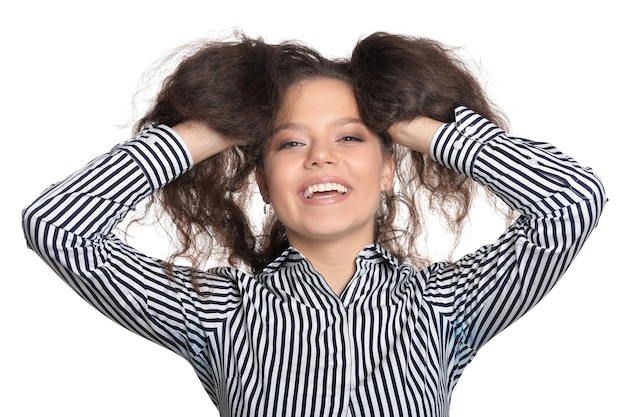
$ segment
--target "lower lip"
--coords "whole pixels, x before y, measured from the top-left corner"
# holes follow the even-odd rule
[[[317,206],[320,205],[327,205],[334,204],[342,202],[348,198],[352,190],[348,190],[345,194],[338,194],[333,196],[327,197],[319,197],[305,198],[301,193],[300,197],[304,204]]]

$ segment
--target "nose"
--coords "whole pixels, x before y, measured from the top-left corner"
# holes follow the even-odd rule
[[[311,168],[316,167],[320,167],[331,164],[335,164],[337,160],[335,152],[332,147],[332,144],[327,141],[323,140],[318,141],[314,140],[309,145],[306,162],[305,161],[306,166]]]

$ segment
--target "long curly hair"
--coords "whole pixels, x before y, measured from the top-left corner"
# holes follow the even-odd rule
[[[247,144],[233,147],[203,161],[153,195],[147,207],[157,207],[159,215],[170,219],[176,231],[170,265],[177,259],[188,259],[194,268],[201,268],[211,257],[220,257],[232,265],[257,274],[289,246],[284,226],[271,211],[263,216],[253,203],[256,186],[254,172],[263,167],[263,155],[287,90],[295,84],[311,78],[331,78],[343,81],[352,86],[363,122],[379,136],[383,151],[394,158],[396,165],[396,185],[384,195],[377,214],[374,241],[382,244],[400,260],[422,266],[429,261],[415,243],[426,226],[422,211],[426,208],[441,215],[456,238],[460,235],[476,190],[472,181],[432,161],[429,157],[394,145],[386,131],[395,122],[423,115],[445,122],[454,121],[454,107],[464,104],[504,128],[506,121],[488,100],[479,82],[452,50],[434,41],[379,32],[359,40],[350,58],[329,60],[314,49],[294,41],[271,44],[239,34],[233,41],[209,41],[191,48],[172,73],[165,79],[152,107],[135,125],[135,134],[150,125],[165,124],[171,126],[189,119],[201,121],[225,136],[242,140]],[[254,226],[263,218],[260,230]]]

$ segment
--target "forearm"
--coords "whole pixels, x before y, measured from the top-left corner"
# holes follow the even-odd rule
[[[606,199],[601,181],[589,169],[581,167],[575,160],[563,154],[551,144],[511,137],[487,120],[467,109],[459,108],[456,123],[446,124],[441,130],[431,145],[431,154],[436,161],[475,180],[490,189],[514,209],[525,215],[533,217],[542,217],[549,216],[565,207],[590,202],[592,206],[588,215],[590,226],[594,226]]]
[[[98,236],[107,235],[124,216],[128,210],[132,209],[139,201],[187,171],[191,166],[191,159],[189,153],[174,132],[167,128],[148,130],[137,138],[118,145],[109,152],[102,155],[68,177],[45,190],[24,212],[24,228],[29,244],[35,249],[40,243],[42,231],[36,226],[41,223],[73,233],[85,239],[92,239]]]

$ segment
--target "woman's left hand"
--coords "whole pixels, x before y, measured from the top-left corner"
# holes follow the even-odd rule
[[[390,126],[387,131],[393,141],[412,150],[425,154],[429,154],[430,150],[430,145],[436,132],[444,123],[424,116],[419,116],[411,120],[397,122]]]

